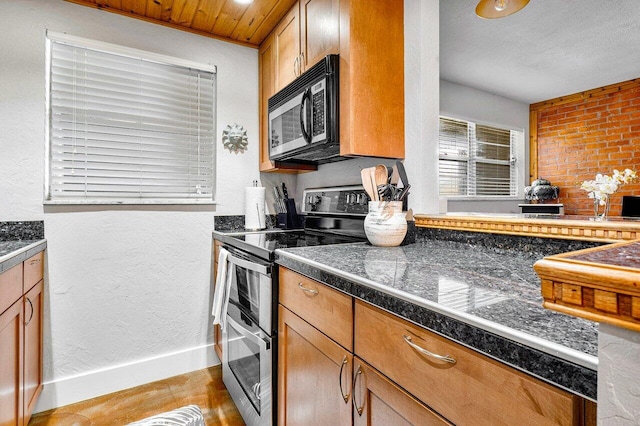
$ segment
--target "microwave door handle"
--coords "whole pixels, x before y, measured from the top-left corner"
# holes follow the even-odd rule
[[[262,350],[270,350],[270,345],[268,341],[255,334],[248,330],[237,322],[231,316],[227,315],[227,324],[231,326],[239,333],[244,337],[250,340],[260,346]]]
[[[311,125],[312,125],[309,112],[311,107],[311,89],[306,89],[303,95],[301,100],[300,117],[300,123],[303,137],[307,143],[311,143],[311,135],[310,137],[311,129]],[[304,114],[305,110],[305,102],[307,99],[309,102],[309,106],[307,110],[309,133],[305,126]]]
[[[270,275],[270,267],[266,266],[245,260],[229,254],[228,257],[228,262],[241,267],[258,273],[264,275]]]

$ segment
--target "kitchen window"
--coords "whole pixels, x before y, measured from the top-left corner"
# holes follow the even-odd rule
[[[215,184],[215,161],[216,67],[66,35],[47,32],[47,164],[45,204],[204,204],[213,203]]]
[[[517,197],[518,179],[518,164],[524,163],[517,160],[519,148],[524,146],[524,131],[500,128],[452,118],[440,117],[439,122],[439,192],[441,196],[460,197]]]

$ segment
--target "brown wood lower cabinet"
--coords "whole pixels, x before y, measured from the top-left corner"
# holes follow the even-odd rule
[[[213,326],[213,330],[214,350],[221,362],[223,357],[222,348],[222,331],[220,326],[217,324]],[[212,255],[213,259],[213,271],[212,294],[215,290],[215,284],[217,277],[218,263],[218,259],[219,253],[222,243],[218,240],[213,240],[213,251]]]
[[[356,357],[354,363],[354,383],[353,388],[354,426],[381,426],[390,425],[396,426],[411,425],[440,426],[452,425],[428,407],[421,403],[383,375]]]
[[[538,380],[496,361],[363,302],[356,301],[355,314],[355,352],[385,375],[452,422],[459,425],[513,425],[520,424],[543,425],[580,425],[583,421],[583,402],[582,398]]]
[[[0,335],[0,426],[26,426],[28,423],[42,388],[42,363],[43,289],[43,252],[0,274]],[[17,299],[12,291],[13,303],[6,309],[6,290],[20,287],[20,291]]]
[[[280,305],[279,310],[278,351],[278,424],[283,426],[304,425],[350,425],[352,420],[352,408],[350,395],[353,361],[352,354],[292,312]]]
[[[373,306],[284,268],[280,268],[280,297],[278,345],[278,425],[285,425],[436,425],[565,425],[570,426],[595,425],[596,404],[537,379]],[[338,339],[345,340],[348,349],[337,343]],[[346,341],[351,334],[353,343]]]
[[[23,311],[22,300],[18,300],[10,307],[0,315],[0,426],[22,426],[24,413],[23,406],[23,395],[21,391],[23,380],[22,358],[23,352]]]

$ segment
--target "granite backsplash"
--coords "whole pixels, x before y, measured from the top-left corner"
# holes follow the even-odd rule
[[[451,241],[465,244],[481,246],[497,253],[506,253],[515,251],[520,255],[527,255],[533,258],[542,259],[542,257],[600,246],[608,243],[584,241],[512,235],[450,230],[446,229],[418,227],[416,231],[416,241],[425,240]]]
[[[39,240],[44,238],[44,221],[12,221],[10,222],[0,222],[0,241],[11,241],[34,240]]]

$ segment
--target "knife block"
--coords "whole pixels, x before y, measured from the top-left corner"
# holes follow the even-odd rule
[[[296,229],[302,227],[302,222],[300,217],[297,212],[295,201],[292,197],[285,200],[286,213],[278,213],[276,216],[276,227],[284,229]]]

